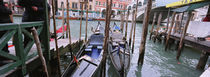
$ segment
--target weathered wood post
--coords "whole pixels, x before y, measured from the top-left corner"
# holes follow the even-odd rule
[[[70,22],[69,11],[70,7],[69,9],[69,0],[66,0],[67,4],[67,22],[66,20],[67,24],[67,30],[69,38],[69,47],[70,45],[71,46],[71,31],[70,23],[68,22]],[[72,48],[70,46],[70,49],[71,51],[71,49]]]
[[[54,37],[55,41],[56,46],[55,44],[56,48],[56,52],[57,58],[56,57],[58,64],[57,62],[58,66],[57,72],[59,76],[61,76],[60,63],[60,56],[58,46],[57,40],[56,27],[55,13],[55,5],[54,7],[55,3],[54,0],[52,1],[52,5],[53,17],[54,33],[55,39]]]
[[[71,36],[70,31],[70,27],[69,20],[70,22],[69,9],[70,9],[69,6],[69,0],[66,0],[67,13],[66,21],[67,25],[66,28],[67,26],[66,34],[66,38],[70,38],[69,39],[69,42],[71,42]],[[69,36],[70,37],[68,37],[68,36]]]
[[[175,24],[175,26],[173,30],[173,34],[177,33],[177,29],[179,24],[178,21],[179,23],[179,15],[177,13]]]
[[[88,14],[89,4],[88,0],[87,0],[86,4],[88,5],[84,7],[86,7],[86,22],[85,35],[85,42],[87,42],[87,33],[88,21]]]
[[[136,9],[134,17],[134,31],[133,36],[132,49],[132,54],[134,50],[135,38],[136,27],[137,15],[138,9],[137,11],[138,7],[138,2],[139,4],[138,0],[137,0],[136,7]]]
[[[121,13],[121,23],[120,28],[123,33],[124,30],[124,20],[125,14],[123,13]],[[127,7],[124,7],[124,11],[125,9]]]
[[[152,25],[152,27],[150,31],[150,35],[149,39],[151,40],[152,34],[153,36],[153,31],[156,18],[156,11],[154,14]]]
[[[129,46],[131,46],[131,42],[133,30],[134,24],[134,18],[135,10],[133,10],[132,17],[132,24],[130,32],[129,42]]]
[[[154,42],[156,42],[157,37],[158,39],[159,30],[161,22],[162,16],[162,12],[159,13],[158,22],[155,35]]]
[[[112,5],[111,7],[112,3],[112,0],[108,1],[110,0],[106,0],[106,5],[107,3],[106,7],[107,5],[106,9],[106,13],[105,26],[105,38],[103,48],[104,49],[102,61],[102,67],[101,76],[99,77],[106,77],[106,60],[108,49],[108,44],[109,36],[109,32],[110,26],[109,28],[111,17],[111,13]]]
[[[80,24],[80,32],[79,37],[79,41],[81,41],[81,37],[82,25],[83,13],[83,7],[84,9],[83,5],[84,7],[83,2],[79,2],[81,3],[81,8],[82,6],[81,11]]]
[[[188,18],[186,23],[184,27],[184,30],[182,36],[180,40],[179,47],[177,53],[176,59],[179,60],[179,58],[181,54],[181,50],[183,45],[183,41],[185,37],[187,29],[188,29],[189,24],[191,17],[192,13],[191,15],[191,11],[189,12],[188,13]]]
[[[32,31],[32,33],[34,38],[37,49],[39,57],[41,60],[44,71],[46,75],[46,77],[50,77],[49,76],[46,63],[45,59],[42,53],[42,51],[41,44],[39,39],[38,34],[35,28],[33,26]]]
[[[173,12],[171,24],[169,31],[167,34],[166,42],[165,46],[165,50],[167,50],[168,44],[168,42],[170,38],[170,34],[171,34],[174,23],[176,12]]]
[[[65,4],[61,3],[62,11],[62,37],[64,40],[64,34],[65,30],[64,32],[65,28],[64,30],[65,26],[64,28],[65,23],[64,12],[64,5]]]
[[[130,12],[130,10],[128,8],[126,19],[126,24],[125,35],[126,41],[127,39],[127,34],[128,24],[128,20]]]
[[[198,66],[197,64],[196,69],[200,70],[204,70],[206,64],[208,59],[209,55],[207,52],[203,51],[202,51],[199,61]]]
[[[167,20],[166,30],[165,33],[169,32],[168,31],[168,28],[170,20],[170,8],[168,9]]]
[[[146,39],[148,30],[149,21],[149,17],[152,5],[152,0],[148,0],[146,9],[144,15],[144,19],[145,19],[143,23],[142,33],[143,31],[141,38],[142,36],[141,44],[139,50],[140,53],[139,54],[138,64],[141,65],[143,65],[144,58],[145,48]]]

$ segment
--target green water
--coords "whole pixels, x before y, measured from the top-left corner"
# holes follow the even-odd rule
[[[170,50],[166,51],[164,49],[164,44],[162,43],[155,42],[157,43],[155,43],[149,40],[149,35],[147,38],[146,48],[145,53],[144,62],[143,66],[138,66],[137,64],[139,53],[139,49],[141,37],[142,29],[142,23],[137,23],[136,34],[135,49],[134,53],[132,57],[131,65],[127,75],[127,77],[199,77],[203,71],[196,70],[196,66],[198,62],[200,55],[200,51],[194,49],[189,47],[185,47],[180,58],[181,64],[178,64],[176,60],[176,51],[174,46],[172,46]],[[76,20],[72,20],[71,22],[70,20],[71,32],[72,38],[77,39],[78,39],[79,35],[79,31],[80,21]],[[110,61],[107,61],[107,77],[115,77],[117,76],[115,71],[113,71],[113,68],[115,67],[112,66]],[[98,21],[89,21],[88,24],[88,35],[89,37],[92,32],[90,31],[91,27],[94,27],[94,29],[97,25]],[[85,21],[83,21],[82,30],[82,36],[84,39],[85,29]],[[60,28],[62,23],[62,21],[60,20],[56,20],[57,22],[57,28]],[[68,58],[62,60],[62,64],[66,66],[65,64],[68,64]],[[101,21],[101,25],[105,25],[105,22]],[[130,32],[130,25],[128,28],[128,35]],[[116,22],[117,25],[120,25],[120,22]],[[210,62],[210,60],[208,60],[207,64],[209,64]],[[16,18],[16,19],[18,23],[19,18]],[[53,29],[52,25],[51,26],[51,32]],[[62,67],[63,71],[65,68],[66,67]],[[112,26],[114,22],[111,22],[111,24]],[[51,19],[51,23],[52,24],[52,21]],[[128,24],[131,25],[131,23]],[[150,29],[151,25],[149,28]]]

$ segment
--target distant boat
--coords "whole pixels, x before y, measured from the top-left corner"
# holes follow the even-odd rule
[[[120,26],[119,28],[117,25],[115,25],[112,32],[111,33],[109,42],[108,46],[108,50],[110,57],[111,60],[113,65],[114,65],[115,69],[116,72],[117,70],[119,77],[123,77],[126,76],[128,70],[130,66],[131,55],[130,52],[131,51],[129,46],[127,42],[123,36],[123,34],[120,30]]]
[[[97,29],[101,29],[102,28],[98,28],[101,26],[97,26],[99,27],[95,30],[94,34],[92,34],[88,40],[88,42],[81,47],[79,52],[77,54],[75,58],[74,56],[74,59],[69,65],[67,69],[63,74],[62,77],[91,77],[99,74],[95,73],[100,70],[101,62],[102,62],[103,50],[104,34],[99,32],[101,31]]]

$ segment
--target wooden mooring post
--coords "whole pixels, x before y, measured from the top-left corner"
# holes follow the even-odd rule
[[[176,59],[179,60],[179,58],[181,54],[181,50],[183,45],[183,41],[185,37],[187,29],[188,29],[189,23],[191,19],[192,15],[191,11],[189,12],[188,13],[188,18],[186,23],[184,27],[184,30],[180,39],[179,47],[177,53]]]
[[[69,8],[70,10],[69,5],[69,0],[66,0],[67,6],[67,16],[66,20],[67,26],[67,32],[66,30],[67,34],[66,38],[69,38],[69,42],[71,46],[71,34],[70,25],[69,20],[70,22],[69,12]]]
[[[61,3],[62,11],[62,37],[64,40],[64,36],[65,28],[64,26],[65,24],[64,11],[64,5],[65,4]]]
[[[133,36],[132,49],[132,54],[134,52],[134,48],[135,40],[136,26],[137,15],[138,9],[137,11],[138,7],[138,2],[139,4],[138,0],[137,0],[136,7],[136,9],[134,17],[134,29]]]
[[[112,5],[111,7],[112,3],[112,0],[108,1],[110,0],[106,0],[106,5],[107,3],[106,8],[106,12],[105,27],[105,38],[103,48],[104,49],[102,61],[102,70],[100,75],[102,75],[99,77],[106,77],[106,61],[108,49],[108,43],[109,37],[110,23],[111,17],[111,13]]]
[[[87,6],[85,6],[86,8],[86,21],[85,34],[85,42],[87,42],[87,33],[88,21],[88,14],[89,4],[88,0],[87,0],[87,4],[86,2]]]
[[[197,64],[196,69],[200,70],[204,70],[206,64],[208,59],[209,55],[207,52],[203,51],[202,51],[199,61],[198,66]]]
[[[179,25],[179,14],[177,14],[175,22],[175,26],[173,30],[173,34],[177,33],[177,29]]]
[[[168,28],[170,20],[170,10],[171,12],[170,8],[168,9],[167,20],[166,30],[165,33],[169,32],[168,31]]]
[[[150,35],[149,39],[151,40],[153,34],[154,24],[155,26],[156,15],[156,11],[154,14],[152,25],[152,27],[150,31]]]
[[[135,10],[133,10],[132,15],[132,24],[130,32],[129,42],[129,46],[131,46],[131,42],[133,30],[134,24],[134,18]]]
[[[176,12],[173,12],[172,17],[171,25],[168,33],[167,34],[166,42],[165,46],[165,50],[167,50],[168,46],[168,41],[169,41],[172,30],[174,23]]]
[[[84,7],[83,2],[79,2],[81,3],[81,8],[82,6],[81,11],[80,24],[80,32],[79,37],[79,41],[81,41],[81,37],[82,25],[83,13],[83,7],[84,9],[83,5]]]
[[[157,28],[156,29],[154,40],[155,43],[157,38],[158,38],[159,30],[161,22],[162,16],[162,12],[159,13]]]
[[[55,5],[54,7],[55,3],[54,0],[52,1],[52,5],[53,17],[54,33],[55,39],[54,37],[55,41],[56,46],[55,44],[56,48],[57,62],[58,62],[57,65],[58,63],[58,68],[56,74],[57,72],[59,76],[61,76],[60,63],[60,56],[58,46],[57,40],[56,27],[55,13]]]
[[[127,34],[128,24],[128,20],[130,12],[130,10],[128,8],[126,19],[126,23],[125,34],[125,38],[127,41]]]
[[[146,10],[144,14],[144,19],[142,31],[143,32],[141,36],[142,38],[139,50],[139,55],[138,64],[142,66],[143,64],[144,59],[145,47],[146,39],[148,30],[149,20],[150,13],[152,6],[152,0],[148,0]]]
[[[203,70],[204,70],[206,64],[209,56],[210,54],[210,53],[208,53],[204,51],[202,51],[198,65],[197,64],[196,69]],[[206,16],[210,14],[210,4],[206,15]],[[210,67],[210,64],[207,66]]]
[[[42,51],[41,44],[39,39],[38,34],[35,28],[33,26],[32,31],[32,33],[34,38],[37,49],[39,57],[41,60],[44,71],[46,75],[46,77],[50,77],[49,76],[46,63],[45,59],[42,53]]]
[[[123,34],[124,32],[124,22],[125,16],[125,12],[121,13],[121,22],[120,29],[122,32]],[[125,7],[122,9],[125,10],[127,8]]]

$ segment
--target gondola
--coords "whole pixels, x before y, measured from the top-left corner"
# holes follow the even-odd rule
[[[127,42],[123,36],[123,34],[118,26],[115,24],[112,31],[111,31],[110,35],[110,39],[108,45],[108,52],[112,63],[115,69],[118,73],[119,77],[125,77],[130,66],[130,62],[131,58],[130,51],[131,51],[129,46]]]
[[[104,35],[101,30],[103,30],[103,29],[100,25],[100,23],[94,32],[94,34],[92,34],[88,40],[88,42],[83,45],[80,49],[73,61],[71,61],[69,65],[62,75],[62,77],[91,77],[96,75],[98,70],[101,70],[99,69],[102,61],[103,49]]]

